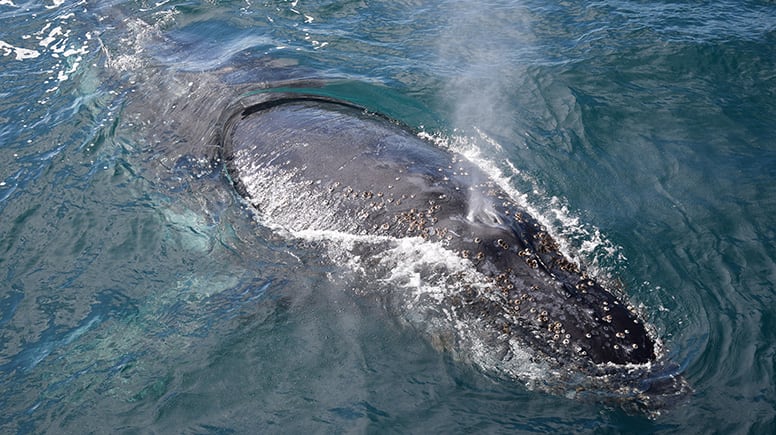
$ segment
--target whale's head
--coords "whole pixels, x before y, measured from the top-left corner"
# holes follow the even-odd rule
[[[617,397],[657,394],[669,398],[686,391],[686,383],[660,360],[658,339],[637,309],[619,292],[612,291],[563,252],[550,232],[484,170],[462,156],[430,144],[397,123],[349,104],[313,95],[263,94],[236,110],[224,124],[223,151],[229,175],[241,194],[274,226],[282,227],[299,237],[309,234],[338,235],[331,240],[361,237],[366,248],[352,255],[370,265],[359,267],[372,282],[386,282],[396,271],[384,268],[383,251],[396,251],[395,247],[408,241],[416,246],[403,261],[412,263],[424,245],[445,251],[458,259],[460,283],[436,264],[418,273],[448,284],[448,289],[420,304],[420,296],[406,297],[407,310],[422,309],[440,315],[432,322],[450,325],[460,353],[465,353],[474,335],[460,325],[476,325],[476,346],[492,348],[491,356],[476,361],[484,368],[519,374],[515,361],[542,361],[563,391],[618,390]],[[541,388],[555,392],[551,382]],[[517,359],[517,355],[531,354],[528,359]]]

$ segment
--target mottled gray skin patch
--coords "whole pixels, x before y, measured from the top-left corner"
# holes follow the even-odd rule
[[[266,97],[266,101],[240,110],[225,123],[224,155],[229,173],[239,192],[261,211],[293,230],[330,230],[397,237],[416,237],[439,242],[470,261],[489,283],[489,294],[466,286],[445,302],[489,323],[503,339],[515,338],[562,366],[572,362],[576,367],[603,363],[640,364],[655,360],[655,344],[633,308],[613,295],[561,253],[556,242],[543,227],[476,166],[463,157],[431,145],[391,121],[345,104],[317,97],[288,94]]]

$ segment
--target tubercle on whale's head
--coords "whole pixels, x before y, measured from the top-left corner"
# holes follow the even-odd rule
[[[535,341],[534,347],[545,348],[548,355],[566,355],[579,361],[587,360],[595,364],[646,364],[656,361],[655,340],[633,306],[619,298],[565,257],[560,251],[558,245],[541,225],[526,212],[510,213],[499,211],[499,220],[486,219],[486,222],[467,222],[473,230],[468,237],[468,244],[463,250],[479,270],[492,284],[503,299],[504,313],[508,324],[525,335],[526,330]]]

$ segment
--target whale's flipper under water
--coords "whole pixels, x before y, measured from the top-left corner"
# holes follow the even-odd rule
[[[620,377],[629,389],[626,394],[649,403],[648,394],[678,395],[687,389],[684,380],[674,374],[654,374],[658,359],[656,341],[631,305],[612,294],[565,256],[545,228],[479,168],[463,157],[426,142],[393,121],[346,103],[305,95],[269,93],[238,109],[224,124],[222,151],[230,177],[240,194],[258,210],[263,220],[293,232],[312,230],[403,239],[413,237],[435,243],[456,254],[481,276],[482,286],[463,285],[441,302],[459,317],[485,324],[497,343],[517,343],[569,379],[585,375],[596,379]]]

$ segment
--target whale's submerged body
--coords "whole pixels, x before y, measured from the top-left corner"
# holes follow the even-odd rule
[[[241,195],[256,208],[264,221],[298,234],[311,231],[377,237],[381,240],[410,240],[439,247],[456,255],[480,280],[446,278],[452,289],[436,301],[447,317],[455,321],[476,323],[487,337],[483,342],[497,350],[487,362],[496,366],[541,361],[542,369],[553,373],[561,385],[542,387],[569,396],[604,388],[607,392],[593,396],[639,403],[637,407],[660,408],[668,397],[677,397],[687,390],[685,381],[658,361],[659,345],[633,306],[615,296],[560,252],[558,245],[546,229],[482,170],[463,157],[433,145],[392,121],[346,103],[310,95],[267,93],[234,110],[223,126],[222,152],[230,178]]]

